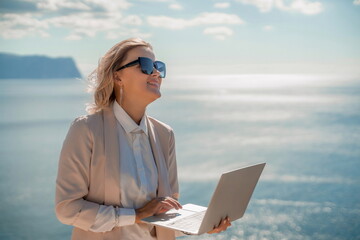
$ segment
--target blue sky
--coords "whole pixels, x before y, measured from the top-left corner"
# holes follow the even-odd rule
[[[280,74],[341,74],[360,75],[360,0],[234,0],[230,1],[206,0],[92,0],[0,0],[0,51],[9,53],[46,55],[54,57],[61,56],[69,56],[73,57],[83,74],[87,75],[96,65],[100,57],[115,43],[129,37],[139,36],[153,44],[157,58],[167,63],[170,76],[174,74],[261,74],[273,73]]]

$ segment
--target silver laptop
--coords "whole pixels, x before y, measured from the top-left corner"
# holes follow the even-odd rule
[[[209,206],[205,207],[192,204],[183,205],[183,209],[177,210],[173,209],[165,213],[143,219],[141,220],[151,224],[176,230],[182,231],[188,234],[199,235],[209,231],[219,224],[222,219],[228,216],[231,221],[237,220],[243,216],[259,178],[266,163],[262,163],[251,166],[224,173],[222,174],[220,179],[211,199]]]

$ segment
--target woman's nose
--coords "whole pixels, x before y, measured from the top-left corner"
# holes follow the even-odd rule
[[[161,76],[160,75],[159,69],[158,71],[154,66],[152,74],[153,75]]]

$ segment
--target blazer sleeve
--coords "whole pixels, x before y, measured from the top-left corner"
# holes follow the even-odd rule
[[[177,168],[176,156],[175,145],[175,139],[174,135],[173,130],[170,131],[169,148],[169,154],[168,165],[169,177],[169,181],[172,193],[172,197],[179,199],[180,196],[179,191],[178,177]]]
[[[56,215],[60,222],[80,228],[87,231],[94,223],[100,205],[96,203],[88,201],[84,199],[88,194],[89,184],[89,175],[93,141],[93,137],[86,123],[86,118],[77,118],[72,124],[64,141],[60,155],[56,185],[55,208]]]

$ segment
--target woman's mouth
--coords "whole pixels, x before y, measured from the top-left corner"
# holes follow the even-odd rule
[[[159,82],[155,81],[151,81],[147,82],[148,85],[153,86],[159,88],[160,86]]]

